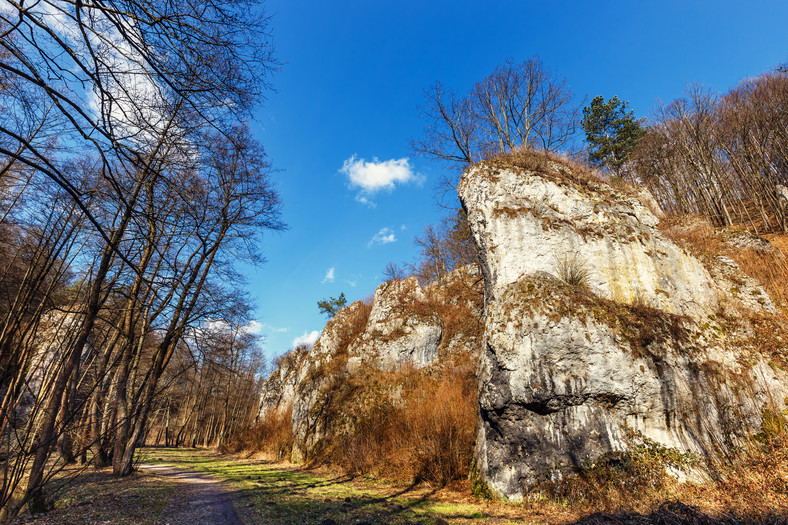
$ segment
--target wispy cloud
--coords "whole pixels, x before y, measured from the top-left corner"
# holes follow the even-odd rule
[[[350,286],[352,287],[356,287],[358,282],[358,281],[353,280],[355,281],[346,280],[345,282]]]
[[[367,204],[374,205],[371,199],[373,195],[382,190],[390,191],[394,189],[396,184],[404,184],[412,181],[417,178],[410,165],[408,158],[394,159],[380,161],[376,158],[369,162],[364,159],[359,159],[354,155],[344,161],[340,172],[347,176],[351,188],[361,188],[356,197],[357,201]]]
[[[394,232],[391,228],[387,227],[383,227],[370,239],[367,245],[369,248],[376,244],[381,245],[396,242],[397,239]]]
[[[259,327],[258,331],[255,333],[259,333],[264,331],[268,332],[279,333],[287,333],[290,329],[286,327],[275,327],[267,323],[263,323],[261,324],[256,322],[255,320],[250,323],[256,323]]]
[[[319,338],[320,334],[317,330],[314,330],[310,332],[305,331],[302,335],[295,338],[292,343],[293,348],[303,345],[312,346],[316,341]]]
[[[322,284],[329,283],[333,283],[335,280],[335,267],[330,267],[327,271],[323,280],[322,279]]]

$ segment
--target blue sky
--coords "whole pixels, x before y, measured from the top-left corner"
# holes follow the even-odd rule
[[[565,77],[578,98],[600,96],[627,99],[638,116],[649,116],[659,100],[670,101],[682,95],[687,84],[698,83],[722,93],[743,78],[756,75],[788,61],[788,1],[542,1],[331,1],[267,0],[266,5],[281,70],[272,79],[276,89],[259,109],[253,127],[277,171],[273,176],[283,201],[283,217],[290,229],[280,234],[265,233],[263,247],[267,264],[245,269],[269,359],[291,348],[295,338],[322,330],[326,319],[318,313],[317,300],[344,292],[350,301],[369,296],[380,282],[386,263],[412,261],[416,252],[411,240],[444,212],[434,204],[434,186],[444,167],[413,155],[408,141],[419,137],[424,126],[418,112],[426,88],[438,81],[462,94],[509,57],[518,62],[538,54],[547,67]]]

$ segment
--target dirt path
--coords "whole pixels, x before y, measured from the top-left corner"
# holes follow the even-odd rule
[[[231,498],[222,482],[207,474],[191,471],[178,469],[165,465],[141,464],[139,468],[171,479],[178,484],[173,496],[156,523],[163,525],[182,525],[211,524],[242,525],[233,506]]]

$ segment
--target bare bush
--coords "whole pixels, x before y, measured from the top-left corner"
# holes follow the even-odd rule
[[[372,371],[347,378],[332,394],[334,403],[322,410],[329,412],[327,431],[314,461],[331,463],[350,473],[358,474],[371,473],[388,478],[409,481],[428,481],[444,485],[467,477],[472,456],[476,424],[476,391],[475,366],[469,356],[459,356],[451,367],[431,375],[423,372],[405,368],[395,373]]]
[[[223,453],[237,453],[243,451],[260,451],[278,460],[284,460],[289,459],[293,444],[292,419],[292,406],[289,405],[282,410],[276,410],[267,414],[259,421],[253,425],[235,433],[232,437],[219,448]]]

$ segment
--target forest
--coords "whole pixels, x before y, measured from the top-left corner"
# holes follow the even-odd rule
[[[135,452],[152,432],[168,443],[216,444],[256,412],[254,389],[263,365],[257,342],[246,330],[249,308],[236,262],[262,260],[257,245],[264,231],[283,229],[266,154],[244,123],[276,67],[267,36],[267,22],[253,3],[123,2],[110,3],[46,2],[31,8],[13,1],[2,10],[0,50],[0,177],[2,264],[0,283],[0,429],[3,470],[0,503],[6,517],[15,515],[27,503],[32,511],[47,509],[43,489],[66,463],[88,461],[97,466],[111,464],[116,477],[132,472]]]

